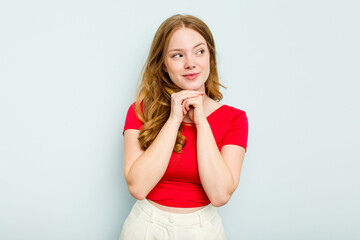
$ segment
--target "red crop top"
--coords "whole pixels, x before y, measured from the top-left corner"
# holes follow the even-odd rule
[[[188,139],[180,154],[173,152],[166,171],[162,178],[154,188],[149,193],[146,198],[164,206],[185,208],[205,206],[210,202],[201,184],[197,165],[196,142],[196,126],[192,123],[182,123],[182,133]],[[223,105],[206,117],[210,126],[219,149],[223,146],[228,144],[237,145],[247,149],[248,129],[248,123],[246,113],[242,110],[227,105]],[[127,114],[123,133],[128,129],[141,129],[143,124],[136,116],[134,107],[135,103],[129,107]]]

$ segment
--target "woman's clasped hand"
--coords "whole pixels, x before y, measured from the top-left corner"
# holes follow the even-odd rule
[[[171,110],[169,119],[176,121],[179,123],[183,122],[184,118],[188,115],[190,121],[197,125],[201,124],[202,121],[207,120],[204,112],[203,103],[203,97],[205,93],[203,92],[191,90],[182,90],[171,95]]]

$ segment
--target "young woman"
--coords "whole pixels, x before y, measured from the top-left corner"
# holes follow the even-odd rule
[[[243,110],[218,103],[222,98],[217,70],[214,39],[206,24],[194,16],[177,14],[169,18],[162,23],[156,32],[143,73],[136,100],[128,109],[124,130],[124,173],[130,194],[137,200],[125,222],[120,236],[120,240],[155,239],[193,239],[206,240],[225,239],[224,229],[216,208],[227,203],[238,185],[242,164],[247,147],[248,125],[246,114]]]

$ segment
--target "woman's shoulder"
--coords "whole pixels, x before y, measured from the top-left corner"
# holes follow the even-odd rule
[[[230,105],[226,104],[222,104],[220,108],[222,109],[223,114],[236,115],[246,115],[246,113],[244,109]]]
[[[136,105],[137,101],[133,101],[130,105],[129,104],[128,111],[134,111],[134,113],[136,109]],[[143,101],[141,101],[140,104],[140,110],[143,111]]]
[[[243,109],[229,105],[225,104],[221,107],[222,111],[217,114],[220,116],[218,120],[222,125],[226,126],[230,129],[234,130],[235,129],[239,130],[240,129],[247,129],[248,123],[248,118],[246,113]]]
[[[247,119],[246,113],[243,109],[226,104],[220,104],[219,102],[218,108],[217,108],[208,116],[208,120],[209,120],[214,124],[228,125],[231,124],[235,121],[243,122],[248,120]]]

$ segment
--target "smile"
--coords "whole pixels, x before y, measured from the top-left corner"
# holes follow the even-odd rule
[[[193,74],[183,75],[184,77],[190,80],[196,79],[200,73],[195,73],[197,74]]]

